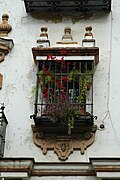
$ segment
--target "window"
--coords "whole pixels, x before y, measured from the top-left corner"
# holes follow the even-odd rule
[[[99,61],[99,48],[95,47],[54,47],[50,48],[36,47],[32,49],[34,60],[37,66],[37,81],[35,91],[35,107],[34,114],[30,117],[34,119],[35,125],[32,125],[33,135],[33,140],[36,145],[41,148],[45,155],[49,149],[54,149],[54,151],[57,155],[60,160],[66,160],[73,150],[79,149],[81,152],[81,154],[84,154],[85,149],[93,143],[95,138],[95,134],[97,127],[94,123],[93,106],[93,76],[95,68]],[[85,141],[83,146],[83,140]]]
[[[64,56],[60,59],[55,59],[57,58],[53,56],[51,57],[47,56],[47,57],[45,61],[39,61],[37,78],[37,82],[35,112],[35,119],[39,122],[44,119],[46,119],[50,120],[54,122],[59,122],[64,125],[67,125],[69,117],[74,118],[74,120],[81,120],[81,122],[93,125],[93,79],[94,61],[88,60],[90,61],[84,60],[86,61],[72,60],[64,60]]]

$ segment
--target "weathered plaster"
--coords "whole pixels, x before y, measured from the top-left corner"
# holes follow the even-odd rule
[[[60,12],[56,13],[58,12],[53,12],[49,13],[49,16],[48,13],[44,12],[45,13],[41,12],[43,13],[30,13],[31,16],[36,19],[40,20],[44,20],[44,21],[48,22],[50,21],[54,23],[59,23],[63,21],[61,20],[65,17],[71,19],[71,20],[73,24],[81,20],[85,20],[91,18],[93,15],[93,13],[82,13],[78,12],[80,13],[73,12],[75,13],[71,12],[73,13],[69,12],[59,13]]]

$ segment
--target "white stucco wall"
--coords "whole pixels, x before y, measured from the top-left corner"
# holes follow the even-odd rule
[[[96,180],[96,177],[90,176],[92,177],[87,176],[89,177],[85,176],[87,177],[83,176],[82,177],[78,176],[65,176],[67,177],[62,176],[58,177],[51,176],[49,177],[31,177],[30,180],[40,180],[38,179],[43,180],[69,180],[67,179],[72,180]]]
[[[13,30],[8,37],[13,39],[15,44],[11,52],[5,57],[5,61],[0,64],[0,71],[4,76],[3,87],[0,93],[0,102],[5,104],[5,112],[9,123],[7,127],[5,154],[6,157],[34,157],[36,161],[53,162],[58,160],[57,156],[50,150],[45,157],[41,150],[33,144],[31,125],[35,123],[29,117],[34,112],[34,97],[32,93],[32,89],[35,85],[36,71],[36,66],[33,60],[31,48],[36,46],[36,40],[38,39],[40,32],[40,28],[43,26],[47,26],[51,45],[55,45],[56,41],[60,41],[66,26],[71,26],[73,39],[81,44],[81,42],[85,32],[84,27],[90,25],[93,27],[93,33],[96,40],[96,44],[100,49],[100,60],[94,78],[94,114],[98,116],[98,119],[95,123],[99,126],[104,120],[105,130],[96,132],[96,138],[94,144],[87,149],[84,155],[81,155],[79,151],[75,151],[69,158],[67,161],[73,161],[84,162],[89,160],[89,157],[100,157],[109,156],[116,157],[120,156],[120,135],[119,131],[120,123],[119,119],[120,95],[119,71],[120,63],[119,56],[120,58],[120,35],[119,30],[120,2],[119,0],[115,0],[112,7],[112,13],[106,14],[95,14],[87,20],[80,20],[73,24],[70,18],[63,18],[61,22],[56,23],[52,21],[47,21],[34,18],[25,12],[24,2],[20,0],[0,0],[0,17],[4,13],[8,13],[10,17],[9,22],[12,26]]]

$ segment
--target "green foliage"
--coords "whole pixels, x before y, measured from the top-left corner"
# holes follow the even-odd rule
[[[78,77],[79,73],[80,72],[76,69],[74,68],[69,72],[68,77],[68,81],[72,81],[72,80],[76,81]]]
[[[46,84],[50,82],[51,79],[52,81],[52,75],[50,71],[48,70],[44,71],[46,70],[41,70],[40,72],[39,70],[38,76],[40,80],[40,84],[41,86]]]

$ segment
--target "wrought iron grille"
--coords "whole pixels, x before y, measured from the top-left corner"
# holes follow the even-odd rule
[[[0,157],[3,157],[4,153],[5,138],[6,131],[6,127],[8,123],[8,122],[4,113],[4,108],[6,107],[2,106],[0,110]]]
[[[78,12],[93,12],[97,11],[102,12],[100,11],[106,12],[110,12],[111,10],[111,0],[24,0],[27,13],[28,12],[41,12],[41,11],[52,12],[56,11],[59,12],[63,12],[68,10]]]
[[[74,109],[76,113],[76,115],[75,113],[76,119],[80,119],[82,121],[86,121],[90,123],[93,123],[93,76],[94,62],[92,61],[84,61],[70,60],[64,61],[64,57],[63,59],[57,60],[52,59],[54,60],[39,61],[38,66],[36,93],[35,111],[34,118],[36,120],[46,117],[49,119],[52,116],[53,119],[51,120],[55,121],[59,120],[61,111],[62,112],[67,111],[67,116],[69,116],[72,109]],[[79,113],[79,117],[77,116]],[[62,114],[61,117],[63,117]]]

